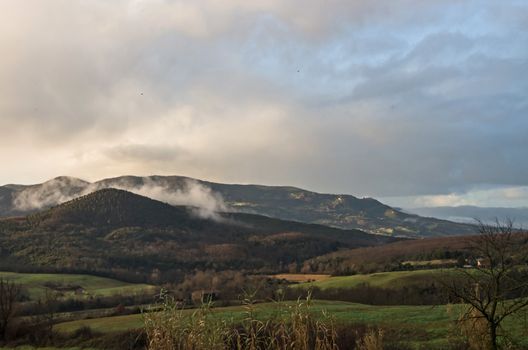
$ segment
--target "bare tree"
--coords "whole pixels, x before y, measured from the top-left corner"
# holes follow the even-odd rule
[[[16,314],[16,304],[21,294],[21,287],[17,284],[11,281],[0,278],[0,338],[5,341],[8,328],[11,324]]]
[[[512,222],[501,223],[497,220],[493,226],[479,222],[479,235],[470,238],[469,242],[473,257],[474,269],[457,269],[455,275],[451,275],[443,281],[451,295],[468,306],[460,320],[464,322],[480,322],[485,324],[485,334],[481,335],[481,339],[486,342],[486,348],[493,350],[498,349],[498,338],[502,323],[506,318],[515,314],[528,306],[528,273],[526,266],[528,240],[526,234],[514,229]]]
[[[39,326],[39,330],[41,333],[39,337],[42,343],[48,345],[53,343],[53,326],[56,320],[57,312],[59,304],[59,295],[55,292],[49,289],[46,289],[43,297],[36,302],[35,308],[38,313],[34,319],[34,323]]]

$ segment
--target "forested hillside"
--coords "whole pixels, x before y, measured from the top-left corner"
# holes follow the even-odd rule
[[[358,198],[351,195],[339,194],[323,194],[287,186],[239,185],[208,182],[180,176],[155,176],[145,177],[123,176],[90,183],[79,179],[67,177],[59,177],[44,183],[30,186],[10,185],[0,187],[0,217],[24,215],[56,205],[77,197],[105,188],[116,188],[130,191],[171,204],[180,205],[194,205],[205,209],[209,212],[216,211],[243,212],[308,223],[315,223],[345,229],[358,229],[371,233],[393,236],[422,237],[471,234],[475,231],[472,226],[448,221],[422,217],[406,213],[386,205],[372,198]]]
[[[307,259],[339,249],[384,244],[392,238],[366,234],[357,230],[345,230],[285,221],[256,215],[231,213],[212,218],[202,218],[191,208],[173,206],[122,190],[105,189],[23,218],[4,219],[0,221],[1,264],[13,270],[22,265],[29,269],[47,269],[51,271],[96,271],[138,276],[146,280],[154,273],[158,279],[173,278],[195,269],[211,269],[218,270],[237,269],[256,272],[274,272],[293,262],[300,263]]]

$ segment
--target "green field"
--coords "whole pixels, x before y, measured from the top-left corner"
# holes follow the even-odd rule
[[[335,301],[315,301],[311,310],[317,314],[324,310],[333,316],[338,323],[345,324],[365,324],[382,328],[387,330],[393,339],[397,339],[411,346],[418,348],[442,347],[447,344],[448,335],[453,332],[455,325],[454,321],[460,313],[460,306],[455,305],[449,306],[375,306]],[[96,331],[106,333],[140,328],[143,326],[142,315],[128,315],[66,322],[56,325],[55,330],[62,332],[70,332],[87,325]],[[212,309],[212,316],[227,320],[240,321],[244,316],[244,308],[239,306]],[[520,319],[511,319],[505,325],[512,333],[515,339],[525,339],[527,334],[526,322]],[[277,314],[279,308],[277,303],[265,303],[255,305],[256,318],[265,319]],[[190,314],[196,310],[185,310],[184,313]],[[290,302],[286,305],[294,304]]]
[[[293,285],[290,287],[297,288],[304,288],[317,287],[322,289],[339,288],[351,288],[356,287],[362,284],[368,284],[373,287],[392,288],[396,289],[404,286],[408,286],[417,283],[423,283],[428,280],[433,281],[438,280],[441,276],[446,274],[449,270],[430,269],[426,270],[404,271],[384,272],[369,274],[362,274],[347,276],[332,277],[324,280]]]
[[[318,301],[313,304],[312,309],[315,313],[325,310],[332,314],[337,321],[346,321],[356,323],[377,324],[407,324],[411,325],[429,323],[427,324],[447,323],[450,319],[445,306],[432,307],[428,306],[376,306],[336,301]],[[56,330],[66,332],[75,330],[83,326],[88,326],[97,331],[104,332],[120,331],[142,327],[142,315],[132,315],[98,318],[61,323],[56,326]],[[212,316],[237,321],[243,318],[244,306],[232,306],[213,309]],[[278,307],[278,303],[264,303],[255,305],[256,316],[263,319],[275,314]],[[190,314],[196,310],[183,310],[183,314]],[[286,305],[293,304],[293,302],[286,302]]]
[[[136,284],[119,281],[114,279],[92,276],[93,275],[70,274],[44,274],[26,273],[0,272],[0,277],[20,284],[28,293],[31,299],[37,299],[43,295],[46,289],[51,289],[46,286],[47,282],[62,286],[78,286],[82,288],[83,292],[76,295],[74,290],[67,290],[63,291],[64,296],[88,297],[93,296],[109,296],[117,294],[126,295],[132,295],[140,293],[152,293],[156,291],[156,287],[145,284]]]
[[[332,316],[338,324],[361,324],[384,329],[388,338],[409,345],[414,348],[445,348],[450,335],[457,330],[455,322],[462,310],[460,305],[420,306],[378,306],[338,301],[318,301],[313,301],[312,312],[321,315],[323,310]],[[115,293],[130,294],[148,291],[154,291],[155,287],[143,284],[131,284],[111,279],[85,275],[53,274],[25,274],[0,272],[0,277],[11,279],[27,288],[31,296],[35,298],[42,294],[46,288],[45,283],[53,282],[63,285],[79,285],[85,289],[85,295],[110,295]],[[332,288],[349,288],[365,283],[378,287],[391,288],[437,279],[441,273],[448,273],[449,270],[419,270],[336,277],[320,281],[293,285],[297,288],[306,288],[310,286],[317,286],[323,289]],[[60,323],[55,326],[56,331],[67,333],[86,326],[97,332],[108,333],[143,328],[142,314],[94,318]],[[509,319],[504,325],[514,339],[528,347],[528,336],[527,317]],[[260,319],[269,319],[277,316],[295,302],[265,303],[255,305],[255,316]],[[233,322],[242,321],[245,316],[243,306],[211,308],[211,317]],[[197,310],[189,309],[181,312],[190,315]],[[95,316],[86,313],[79,317]]]

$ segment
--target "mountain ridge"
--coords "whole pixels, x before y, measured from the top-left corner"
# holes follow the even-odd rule
[[[108,271],[122,270],[147,275],[154,269],[182,274],[188,273],[197,269],[269,271],[279,271],[287,264],[294,262],[299,263],[307,259],[341,249],[370,246],[393,242],[395,238],[372,235],[358,230],[343,230],[319,225],[294,222],[245,213],[220,213],[217,218],[205,218],[188,207],[174,206],[126,191],[117,189],[103,189],[25,217],[0,219],[0,266],[20,266],[77,271]]]
[[[145,177],[128,175],[89,182],[75,178],[59,177],[40,184],[12,188],[0,187],[0,217],[23,215],[58,204],[63,201],[104,188],[121,188],[175,205],[188,205],[205,208],[208,213],[227,211],[250,213],[287,220],[319,224],[344,229],[358,229],[371,233],[394,236],[419,237],[470,234],[475,232],[472,226],[438,219],[424,218],[395,209],[372,198],[359,198],[352,195],[319,193],[292,186],[274,186],[243,184],[225,184],[199,180],[183,176],[162,176],[156,175]]]

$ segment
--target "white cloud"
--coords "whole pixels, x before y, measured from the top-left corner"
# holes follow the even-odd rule
[[[180,174],[218,181],[292,184],[317,190],[379,196],[434,195],[438,202],[458,201],[449,194],[463,192],[480,185],[527,186],[528,164],[522,161],[527,146],[527,82],[522,73],[528,69],[528,37],[526,27],[527,5],[518,2],[428,1],[407,0],[386,2],[358,1],[303,2],[267,1],[74,1],[70,0],[24,1],[5,0],[0,3],[0,155],[3,165],[0,182],[35,182],[67,173],[92,180],[125,174]]]
[[[493,186],[488,188],[475,188],[463,193],[452,193],[444,195],[413,196],[401,197],[389,197],[383,198],[383,202],[396,206],[407,208],[436,207],[449,206],[468,206],[495,207],[528,207],[528,186],[504,187],[497,187]]]
[[[135,185],[127,182],[126,178],[119,181],[114,181],[110,183],[90,183],[79,179],[68,177],[60,177],[48,181],[39,186],[30,186],[17,193],[13,203],[16,209],[22,211],[38,210],[57,205],[104,188],[114,188],[129,191],[147,197],[173,205],[188,206],[199,217],[217,220],[221,219],[218,213],[227,211],[227,207],[224,203],[223,198],[217,193],[213,192],[210,188],[191,179],[184,181],[181,188],[173,188],[166,184],[157,183],[149,178],[144,178],[140,185]]]

